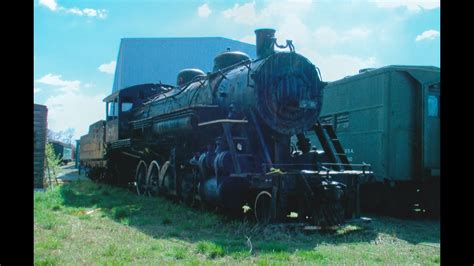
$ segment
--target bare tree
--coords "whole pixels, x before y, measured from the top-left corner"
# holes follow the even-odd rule
[[[63,141],[68,144],[71,144],[73,136],[74,136],[75,130],[74,128],[69,128],[65,130],[63,136]]]
[[[59,140],[58,137],[58,133],[50,129],[47,129],[47,138],[48,142],[51,141],[55,140]]]
[[[59,141],[63,142],[67,144],[71,144],[73,136],[74,136],[75,130],[74,128],[67,128],[66,130],[57,132],[54,131],[49,129],[47,131],[47,137],[48,141]]]

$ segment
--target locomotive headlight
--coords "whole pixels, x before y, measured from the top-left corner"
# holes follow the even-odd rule
[[[236,145],[236,149],[239,151],[242,151],[243,149],[243,145],[241,143],[237,143]]]

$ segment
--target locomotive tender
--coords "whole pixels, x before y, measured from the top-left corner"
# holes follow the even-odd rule
[[[326,83],[321,80],[319,69],[303,56],[295,52],[291,40],[284,46],[277,45],[273,29],[258,29],[256,33],[257,59],[253,60],[243,53],[227,51],[214,58],[214,70],[207,74],[197,69],[185,69],[178,74],[176,86],[161,84],[143,84],[123,89],[105,98],[106,106],[106,121],[101,120],[90,126],[89,134],[81,137],[80,162],[91,178],[122,185],[133,184],[139,195],[170,195],[190,204],[197,202],[208,207],[221,209],[228,213],[239,214],[250,209],[258,222],[284,222],[292,219],[318,226],[332,226],[342,224],[345,219],[357,213],[358,186],[361,179],[373,174],[364,164],[362,170],[354,170],[355,165],[349,165],[331,130],[318,122],[322,101],[322,90]],[[316,130],[324,140],[326,154],[318,153],[305,136],[307,130]],[[295,149],[290,143],[291,136],[296,136],[298,141]],[[274,51],[275,46],[282,48],[289,47],[289,52]]]

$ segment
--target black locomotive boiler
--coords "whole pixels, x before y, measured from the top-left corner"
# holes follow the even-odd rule
[[[355,165],[348,164],[343,150],[330,127],[319,124],[318,120],[322,104],[322,90],[326,83],[321,80],[318,68],[306,58],[296,52],[290,40],[284,47],[277,44],[274,29],[258,29],[256,33],[257,58],[253,60],[241,52],[226,51],[215,58],[213,71],[207,74],[197,69],[185,69],[178,74],[176,86],[161,84],[143,84],[119,90],[103,100],[107,103],[107,118],[91,125],[89,133],[81,138],[81,167],[85,169],[91,178],[122,185],[133,184],[139,195],[169,195],[188,203],[198,202],[207,207],[218,208],[228,213],[253,212],[258,222],[273,222],[296,221],[319,226],[331,226],[341,224],[357,210],[357,190],[360,179],[372,173],[368,169],[354,170]],[[318,152],[304,135],[307,130],[316,130],[323,144],[324,153]],[[282,48],[288,47],[290,51],[274,51],[275,46]],[[291,138],[298,140],[292,146]]]

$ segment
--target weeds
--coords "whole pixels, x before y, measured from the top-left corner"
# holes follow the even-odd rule
[[[305,264],[439,264],[440,258],[439,247],[419,243],[439,243],[439,223],[432,221],[413,221],[376,217],[370,225],[348,224],[333,232],[306,232],[296,228],[273,226],[260,226],[251,221],[230,220],[218,215],[174,203],[169,200],[161,198],[139,197],[129,190],[94,183],[86,180],[72,182],[44,192],[34,192],[34,243],[35,265],[76,264],[150,265],[163,264],[206,264],[210,263],[229,264],[247,264],[268,265]]]

